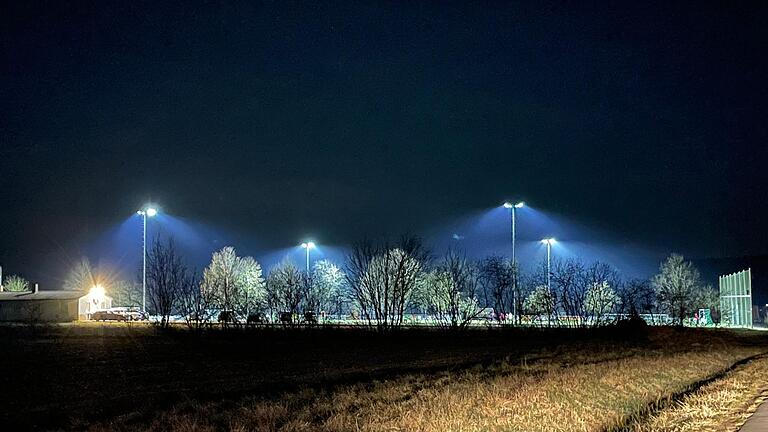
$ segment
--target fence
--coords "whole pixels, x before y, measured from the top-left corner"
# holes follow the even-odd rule
[[[751,269],[747,269],[739,272],[728,275],[720,276],[719,280],[721,315],[721,324],[732,327],[752,327],[752,300],[751,277]]]

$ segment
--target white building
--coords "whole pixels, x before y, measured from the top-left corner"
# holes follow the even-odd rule
[[[104,294],[102,290],[93,290],[87,294],[80,291],[40,291],[36,289],[32,291],[18,292],[0,292],[0,322],[68,322],[89,319],[91,313],[98,310],[111,308],[112,298]]]

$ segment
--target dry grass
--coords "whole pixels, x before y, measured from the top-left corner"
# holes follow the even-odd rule
[[[690,431],[737,431],[754,411],[758,404],[768,396],[768,358],[762,357],[737,368],[723,378],[706,385],[665,409],[631,425],[631,430],[638,432],[663,431],[685,432]]]
[[[191,400],[137,422],[131,422],[130,416],[118,418],[111,422],[93,426],[91,430],[211,431],[215,430],[316,431],[597,431],[618,426],[649,405],[687,388],[690,384],[730,367],[735,362],[758,352],[758,348],[738,347],[727,350],[645,355],[638,351],[629,353],[624,359],[611,352],[588,353],[577,351],[541,358],[535,361],[501,362],[485,367],[478,367],[458,373],[414,374],[391,380],[340,387],[328,391],[311,389],[288,393],[272,399],[248,398],[237,401],[199,403]],[[669,417],[654,416],[656,423],[640,426],[638,430],[658,430],[665,425],[671,426],[678,413],[670,412]],[[741,387],[735,386],[734,397]]]

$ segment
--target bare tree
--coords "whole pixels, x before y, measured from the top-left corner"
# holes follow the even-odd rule
[[[242,259],[241,266],[242,280],[242,284],[237,291],[235,301],[236,311],[242,316],[246,318],[256,314],[260,314],[264,312],[266,308],[266,298],[267,294],[266,287],[266,283],[262,273],[262,269],[259,263],[249,256]]]
[[[230,316],[235,312],[246,318],[251,314],[260,312],[264,309],[266,300],[266,289],[261,267],[259,263],[251,257],[238,257],[234,248],[228,246],[214,253],[208,267],[204,270],[202,288],[204,298],[213,306],[220,309],[226,316]]]
[[[706,288],[702,286],[699,273],[692,263],[685,260],[682,255],[672,254],[661,264],[659,273],[653,277],[652,282],[657,294],[657,298],[660,306],[669,312],[670,316],[674,316],[677,325],[682,326],[686,317],[696,308],[705,304],[706,300]]]
[[[428,311],[435,316],[438,325],[452,329],[464,328],[481,313],[482,309],[478,302],[477,296],[480,290],[480,272],[476,265],[467,260],[465,256],[450,249],[435,269],[425,274],[421,282],[424,286],[422,292]]]
[[[213,303],[211,296],[202,287],[197,275],[191,275],[186,284],[184,284],[179,300],[180,310],[188,327],[194,329],[201,329],[210,322],[212,318],[210,309]]]
[[[308,295],[308,303],[312,305],[311,308],[319,313],[327,312],[336,315],[340,315],[348,296],[345,291],[346,283],[344,272],[336,265],[328,260],[320,260],[313,265],[312,281]]]
[[[620,302],[620,298],[615,292],[615,290],[611,287],[607,281],[595,282],[587,291],[584,302],[585,306],[585,311],[592,317],[592,324],[596,327],[609,322],[606,318],[606,315],[614,311],[618,306]]]
[[[526,298],[524,302],[524,308],[527,313],[530,313],[536,316],[546,315],[548,319],[547,325],[551,325],[556,305],[555,297],[549,287],[545,285],[537,285]]]
[[[410,302],[413,291],[421,275],[422,269],[428,258],[428,253],[419,239],[414,237],[403,237],[396,247],[390,247],[387,243],[375,245],[367,241],[356,245],[347,260],[346,278],[355,301],[368,325],[376,328],[380,331],[385,331],[402,326],[404,313]]]
[[[135,282],[122,280],[118,280],[113,284],[112,288],[114,304],[118,306],[127,306],[132,307],[141,306],[142,298],[142,291],[141,284]]]
[[[486,307],[492,307],[494,311],[496,319],[500,321],[506,321],[507,317],[517,310],[521,309],[522,301],[519,288],[519,271],[517,265],[509,260],[501,256],[495,255],[486,258],[480,262],[478,268],[479,276],[479,280]]]
[[[649,280],[643,279],[632,279],[623,284],[617,292],[621,301],[620,303],[621,313],[636,317],[640,314],[650,314],[652,322],[654,321],[653,315],[656,310],[656,294]]]
[[[176,307],[181,294],[189,282],[190,277],[186,266],[177,252],[172,238],[165,244],[156,238],[148,252],[147,259],[147,295],[154,313],[160,316],[160,327],[168,327],[170,316]]]
[[[302,311],[303,301],[305,300],[307,283],[305,275],[291,262],[286,260],[271,269],[267,278],[266,288],[268,309],[273,317],[282,318],[279,316],[287,314],[288,319],[280,319],[289,323],[294,323],[296,318]]]
[[[585,314],[584,306],[587,293],[590,286],[586,276],[586,271],[584,265],[579,261],[572,259],[564,261],[556,260],[552,270],[550,281],[552,287],[554,298],[558,299],[558,303],[565,315],[574,319],[567,321],[570,325],[581,325],[581,319]],[[557,314],[557,311],[552,312]]]

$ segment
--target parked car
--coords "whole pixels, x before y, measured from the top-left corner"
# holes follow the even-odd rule
[[[142,311],[140,307],[137,306],[133,307],[118,307],[107,309],[112,312],[121,314],[129,321],[142,321],[148,319],[147,315]]]
[[[119,312],[115,312],[110,310],[103,310],[99,311],[96,311],[91,314],[91,320],[96,321],[127,321],[127,317]]]

